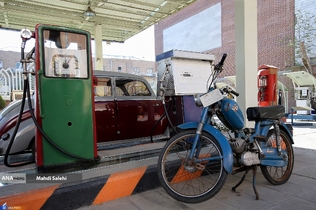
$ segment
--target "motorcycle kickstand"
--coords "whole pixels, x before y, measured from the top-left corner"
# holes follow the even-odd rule
[[[252,169],[253,171],[253,189],[256,196],[256,200],[259,200],[259,195],[256,189],[256,177],[257,169],[258,165],[255,165],[251,166],[247,167],[247,168],[243,176],[239,182],[233,187],[232,186],[232,191],[236,192],[236,188],[240,185],[241,185],[249,171],[250,170]]]
[[[253,167],[252,165],[253,171],[253,189],[256,196],[256,200],[259,200],[259,195],[256,189],[256,177],[258,165],[254,165]]]

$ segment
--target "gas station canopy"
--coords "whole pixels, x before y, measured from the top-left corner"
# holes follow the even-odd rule
[[[283,74],[291,79],[294,85],[294,86],[298,87],[309,86],[313,86],[315,90],[316,86],[316,81],[315,77],[307,72],[303,71],[298,71],[296,72],[283,73]]]
[[[90,32],[93,38],[95,31],[95,25],[102,25],[102,40],[107,41],[123,42],[132,36],[144,30],[154,24],[194,2],[196,0],[153,0],[149,1],[145,0],[30,0],[26,1],[22,0],[0,0],[0,29],[20,30],[23,28],[28,28],[32,30],[37,23],[57,25],[74,28],[82,29]]]

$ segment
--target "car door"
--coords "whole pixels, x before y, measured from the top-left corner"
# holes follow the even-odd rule
[[[117,129],[118,139],[122,140],[125,139],[141,138],[150,136],[154,127],[158,120],[160,120],[154,131],[153,135],[162,134],[166,128],[167,124],[166,119],[162,118],[164,113],[161,101],[156,99],[156,97],[149,86],[149,84],[144,81],[140,80],[136,78],[131,78],[117,77],[115,80],[115,96],[117,108]]]
[[[95,79],[95,85],[94,89],[95,97],[95,107],[97,140],[98,143],[117,140],[117,129],[116,106],[113,91],[112,85],[112,81],[111,77],[99,76],[97,75]]]

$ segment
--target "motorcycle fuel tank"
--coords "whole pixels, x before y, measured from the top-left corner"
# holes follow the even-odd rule
[[[235,101],[231,99],[226,98],[222,100],[221,109],[221,113],[223,118],[224,117],[226,121],[226,122],[223,122],[227,127],[232,128],[236,130],[241,130],[244,126],[244,119],[243,114],[239,106]],[[229,125],[226,125],[227,122]]]

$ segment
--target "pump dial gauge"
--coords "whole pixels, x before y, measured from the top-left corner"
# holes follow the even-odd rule
[[[54,74],[54,76],[59,77],[75,77],[78,71],[78,58],[74,55],[56,54],[52,56],[52,67]]]

